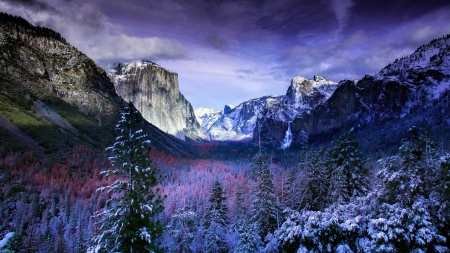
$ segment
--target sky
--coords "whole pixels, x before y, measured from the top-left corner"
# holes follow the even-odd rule
[[[0,0],[0,11],[21,16],[33,24],[48,27],[60,33],[70,43],[95,61],[106,70],[118,62],[130,62],[145,59],[150,60],[178,74],[180,90],[195,108],[204,107],[222,109],[225,104],[237,105],[249,99],[275,94],[285,94],[293,77],[302,76],[312,80],[315,74],[324,76],[334,81],[360,79],[366,74],[374,74],[396,59],[411,53],[418,47],[434,39],[450,33],[450,2],[446,0],[413,1],[409,0],[282,0],[273,1],[261,0],[126,0],[119,1],[103,0]]]

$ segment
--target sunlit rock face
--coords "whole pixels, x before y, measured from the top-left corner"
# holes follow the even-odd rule
[[[109,72],[109,76],[113,83],[118,94],[127,102],[132,102],[141,113],[146,120],[165,132],[183,140],[187,137],[195,139],[209,139],[195,117],[193,108],[189,101],[180,93],[177,73],[172,72],[150,61],[142,61],[129,64],[119,64]]]

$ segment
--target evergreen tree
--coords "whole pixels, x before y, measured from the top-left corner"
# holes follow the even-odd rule
[[[303,209],[315,211],[322,210],[326,207],[329,184],[327,176],[325,161],[325,151],[323,148],[318,152],[312,150],[306,150],[301,164],[300,165],[301,170],[300,187],[296,193],[298,196],[298,200],[296,204],[295,209],[299,210]]]
[[[404,140],[399,150],[401,154],[397,157],[393,157],[385,160],[379,173],[379,177],[383,179],[384,189],[382,196],[384,201],[391,204],[399,202],[404,206],[412,206],[415,200],[423,197],[428,198],[433,189],[436,188],[439,177],[439,166],[434,143],[432,140],[431,135],[428,131],[420,132],[416,127],[412,127],[409,131],[411,136],[410,140]]]
[[[437,156],[431,136],[428,131],[421,132],[415,126],[409,130],[411,137],[408,141],[403,141],[399,156],[390,157],[382,162],[382,168],[378,173],[381,183],[378,203],[383,203],[376,210],[375,215],[378,219],[372,219],[369,225],[369,233],[373,235],[373,246],[375,250],[384,249],[388,247],[398,252],[448,252],[448,248],[444,246],[448,232],[448,224],[445,217],[445,204],[442,205],[443,188],[440,184],[444,163],[439,166]],[[376,236],[380,234],[389,234],[388,239]]]
[[[172,216],[169,227],[170,231],[169,230],[170,237],[175,240],[171,246],[170,252],[183,252],[188,253],[193,252],[191,245],[194,239],[196,230],[196,222],[197,216],[195,212],[188,207],[185,207],[177,210]]]
[[[251,210],[252,217],[251,221],[255,223],[258,233],[262,240],[270,233],[274,232],[278,225],[279,218],[279,213],[277,199],[274,192],[275,192],[271,173],[267,165],[262,156],[257,156],[255,160],[255,164],[258,170],[259,174],[258,180],[256,184],[255,193],[254,199],[252,203],[252,212]]]
[[[238,186],[236,193],[235,206],[235,210],[231,224],[231,228],[235,231],[239,231],[239,229],[242,225],[246,215],[247,210],[246,209],[244,205],[244,198],[242,189]]]
[[[337,200],[347,202],[353,197],[364,196],[367,191],[368,185],[367,179],[368,169],[365,167],[363,155],[359,150],[359,142],[352,129],[350,130],[344,130],[340,135],[337,141],[334,141],[329,151],[328,162],[327,166],[330,185],[329,192],[330,204]]]
[[[228,209],[226,205],[226,199],[223,191],[219,181],[216,181],[212,188],[212,192],[211,196],[209,200],[210,204],[207,211],[204,224],[205,230],[203,234],[203,252],[211,252],[215,253],[224,252],[228,252],[228,245],[225,238],[226,228],[228,224]]]
[[[248,253],[259,252],[260,248],[262,244],[261,239],[257,232],[257,227],[256,229],[255,224],[251,223],[250,222],[247,218],[244,218],[238,230],[239,235],[239,239],[237,247],[235,251],[235,253]]]
[[[151,161],[148,155],[149,147],[149,141],[146,134],[141,130],[134,132],[134,128],[141,119],[140,114],[130,104],[125,110],[116,128],[118,133],[117,142],[111,147],[107,149],[111,151],[113,155],[110,159],[112,167],[101,173],[107,178],[118,179],[111,184],[100,188],[98,192],[106,192],[110,197],[104,210],[96,213],[94,217],[97,221],[98,228],[100,232],[92,238],[94,244],[90,250],[97,252],[160,252],[157,241],[162,231],[162,227],[159,222],[154,220],[155,215],[161,212],[163,208],[162,199],[155,187],[157,183],[156,170],[151,168]]]

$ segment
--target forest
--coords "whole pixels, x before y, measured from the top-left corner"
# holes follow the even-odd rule
[[[204,154],[210,154],[209,158],[181,158],[152,149],[136,149],[135,159],[139,159],[155,179],[141,180],[137,185],[151,184],[141,189],[140,202],[157,203],[149,218],[158,229],[151,241],[157,252],[448,252],[450,235],[450,156],[438,148],[432,132],[425,128],[411,127],[396,154],[375,159],[364,154],[353,129],[345,129],[328,145],[319,145],[286,151],[265,149],[262,145],[236,150],[231,146],[210,143],[196,144]],[[42,159],[31,152],[18,152],[1,145],[0,152],[1,180],[0,211],[0,231],[15,232],[6,247],[13,252],[103,252],[93,248],[102,232],[101,216],[121,205],[110,200],[124,197],[122,193],[104,190],[128,176],[115,173],[114,168],[125,166],[126,162],[108,158],[112,149],[102,152],[88,147],[76,146],[69,152],[61,152],[58,159]],[[129,143],[138,146],[149,138],[141,131],[136,131],[136,140]],[[229,149],[228,157],[213,158],[214,149]],[[241,143],[235,147],[244,147],[251,144]],[[120,141],[113,145],[112,150],[120,146]],[[127,157],[126,152],[114,157]]]

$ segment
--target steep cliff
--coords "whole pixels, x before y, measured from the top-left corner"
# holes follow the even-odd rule
[[[210,140],[195,117],[192,106],[179,91],[178,76],[177,74],[161,67],[153,62],[147,61],[142,61],[129,64],[118,64],[115,68],[110,71],[109,76],[113,82],[118,93],[125,101],[133,103],[147,121],[153,124],[165,132],[175,136],[180,139],[185,140],[185,136],[196,139],[201,139]]]

